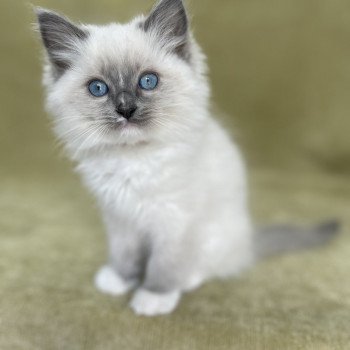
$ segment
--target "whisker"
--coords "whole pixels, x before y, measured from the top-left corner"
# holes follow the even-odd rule
[[[60,135],[57,143],[57,147],[64,145],[68,142],[73,144],[77,142],[78,140],[91,133],[96,129],[96,124],[98,123],[90,123],[92,124],[84,125],[79,125],[73,128],[68,130],[64,133]],[[74,137],[70,140],[69,134],[73,134]],[[81,132],[76,133],[79,129],[84,129],[80,131]],[[76,134],[74,135],[75,132]]]
[[[82,143],[77,149],[73,156],[73,158],[76,158],[79,154],[82,151],[89,141],[92,141],[93,136],[94,137],[93,142],[94,145],[98,139],[101,136],[97,134],[102,131],[101,130],[103,126],[101,125],[99,125]],[[98,135],[99,137],[97,137]]]

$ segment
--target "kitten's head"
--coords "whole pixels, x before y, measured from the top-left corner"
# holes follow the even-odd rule
[[[41,9],[37,10],[39,28],[47,54],[44,79],[48,94],[47,105],[54,118],[55,131],[71,152],[77,153],[95,148],[184,139],[192,136],[205,123],[204,119],[209,90],[205,75],[204,57],[193,39],[189,30],[188,19],[182,0],[161,0],[147,17],[141,16],[126,24],[111,24],[104,26],[76,25],[56,13]]]

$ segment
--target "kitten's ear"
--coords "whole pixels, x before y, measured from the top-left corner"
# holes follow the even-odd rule
[[[84,30],[75,25],[65,18],[54,12],[40,8],[36,8],[35,10],[37,17],[39,30],[50,61],[58,73],[63,73],[71,65],[73,53],[78,53],[79,42],[87,38],[88,33]]]
[[[189,57],[188,45],[189,29],[188,19],[184,5],[182,0],[160,0],[155,6],[146,20],[144,24],[144,29],[146,32],[153,31],[159,36],[162,41],[164,40],[166,45],[181,57],[187,60]]]

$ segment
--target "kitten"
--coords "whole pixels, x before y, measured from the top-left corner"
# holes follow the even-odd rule
[[[210,91],[207,79],[205,57],[190,32],[187,14],[181,0],[160,0],[147,17],[139,16],[127,24],[111,24],[103,26],[77,25],[55,13],[44,9],[37,9],[39,28],[47,54],[47,61],[44,72],[44,83],[47,89],[47,108],[54,118],[54,131],[63,143],[71,158],[78,163],[77,169],[87,187],[96,196],[107,231],[109,251],[108,263],[99,270],[95,278],[97,289],[108,294],[119,295],[135,289],[130,305],[136,313],[149,316],[169,313],[175,309],[183,292],[193,290],[209,279],[236,275],[260,257],[283,250],[315,244],[325,239],[335,226],[323,226],[296,240],[275,230],[255,238],[247,203],[246,174],[241,154],[226,132],[215,120],[211,114],[208,103]]]

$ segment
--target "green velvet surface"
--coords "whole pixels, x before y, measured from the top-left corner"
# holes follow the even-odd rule
[[[93,200],[82,187],[70,164],[55,145],[42,104],[40,44],[30,29],[34,18],[27,2],[18,0],[0,0],[0,265],[0,350],[33,349],[165,349],[169,350],[246,349],[348,349],[350,345],[350,142],[349,97],[350,75],[350,6],[347,1],[263,0],[192,0],[190,4],[196,35],[208,54],[215,104],[229,116],[223,120],[236,137],[246,157],[249,171],[251,208],[256,222],[288,222],[309,223],[330,217],[340,218],[343,225],[341,234],[327,247],[273,258],[260,263],[237,279],[210,282],[193,293],[186,295],[173,315],[149,319],[135,316],[127,306],[129,297],[113,298],[98,293],[91,284],[94,273],[105,259],[104,231]],[[152,1],[90,0],[36,0],[34,4],[57,9],[77,20],[102,23],[117,19],[123,21],[150,7]]]

